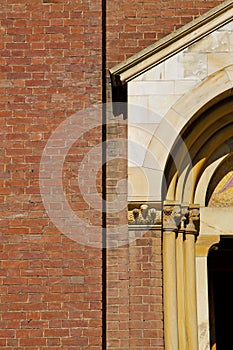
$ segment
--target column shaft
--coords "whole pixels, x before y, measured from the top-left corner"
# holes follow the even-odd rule
[[[198,350],[198,336],[197,313],[197,308],[196,285],[196,278],[195,255],[195,234],[188,233],[184,242],[184,251],[185,273],[185,297],[186,319],[186,328],[188,343],[188,350]]]
[[[180,350],[185,349],[187,349],[186,323],[185,312],[185,296],[184,263],[184,256],[183,235],[184,231],[179,231],[178,234],[176,241],[176,245],[177,275],[177,296],[178,318],[178,330],[179,348]]]
[[[164,307],[165,345],[165,350],[179,350],[178,341],[178,329],[177,306],[177,294],[176,271],[176,233],[171,231],[165,231],[163,237],[163,262],[164,284],[163,288],[164,296]]]

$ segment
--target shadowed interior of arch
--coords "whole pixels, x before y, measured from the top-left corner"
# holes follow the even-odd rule
[[[163,198],[174,200],[178,200],[181,202],[188,202],[192,203],[194,201],[197,185],[205,169],[212,163],[218,159],[231,153],[232,149],[232,144],[231,140],[233,133],[233,97],[231,96],[215,104],[202,113],[193,117],[188,126],[179,135],[170,153],[165,170],[165,180],[167,188],[163,187]]]
[[[209,296],[210,332],[210,344],[212,350],[216,344],[217,350],[224,350],[229,349],[232,339],[232,324],[231,320],[233,311],[233,302],[232,298],[233,288],[233,236],[228,236],[226,237],[222,236],[218,245],[213,246],[209,251],[208,260],[208,274]]]

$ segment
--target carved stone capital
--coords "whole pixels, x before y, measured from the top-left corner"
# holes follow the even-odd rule
[[[179,232],[183,232],[184,234],[185,230],[185,229],[188,223],[188,213],[189,215],[188,206],[186,205],[181,205],[181,217],[180,221]]]
[[[165,204],[163,208],[163,229],[166,231],[177,231],[179,227],[180,223],[181,215],[181,210],[180,205],[174,204]]]
[[[199,234],[200,220],[200,210],[198,205],[193,205],[195,204],[191,205],[190,205],[188,209],[188,222],[186,226],[186,234],[192,234],[197,235]]]

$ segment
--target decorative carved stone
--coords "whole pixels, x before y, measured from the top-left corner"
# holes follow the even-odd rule
[[[200,221],[200,217],[199,206],[195,205],[191,205],[189,208],[188,213],[188,223],[186,227],[186,233],[196,234],[196,236],[199,232]]]
[[[132,209],[128,211],[128,221],[129,225],[142,225],[151,226],[161,224],[161,210],[157,209],[153,207],[153,203],[146,204],[136,203],[137,207],[135,207]]]
[[[189,213],[187,205],[182,205],[181,208],[181,220],[180,224],[179,231],[183,231],[184,232],[186,227],[188,223],[188,221]]]
[[[178,230],[180,224],[181,214],[180,206],[175,204],[165,204],[163,210],[163,229],[168,231],[169,230],[174,231]]]
[[[163,210],[163,229],[166,231],[178,231],[176,230],[182,231],[186,234],[193,234],[197,235],[199,231],[199,224],[200,220],[199,205],[190,205],[189,207],[186,205],[179,205],[175,204],[165,204]]]
[[[200,214],[198,205],[190,205],[189,207],[186,205],[180,205],[176,203],[165,203],[163,207],[163,228],[166,232],[170,230],[175,231],[179,230],[185,232],[185,234],[193,234],[197,235],[199,231]],[[128,217],[128,224],[131,226],[145,227],[158,225],[162,225],[162,219],[161,204],[156,202],[152,203],[153,202],[143,203],[135,202],[129,204]]]
[[[181,217],[181,222],[180,226],[179,231],[185,231],[185,227],[186,217],[184,216]]]

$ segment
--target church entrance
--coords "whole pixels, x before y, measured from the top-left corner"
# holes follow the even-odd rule
[[[224,350],[232,348],[232,330],[233,322],[232,318],[233,312],[233,237],[226,236],[221,238],[219,243],[210,249],[208,257],[208,268],[209,290],[209,301],[210,323],[210,339],[211,343],[210,350]]]

